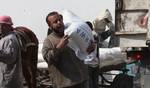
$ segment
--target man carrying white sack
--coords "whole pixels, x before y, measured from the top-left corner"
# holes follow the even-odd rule
[[[116,36],[115,35],[115,27],[112,21],[112,16],[109,10],[107,9],[103,11],[102,11],[100,15],[93,21],[93,28],[96,33],[95,35],[98,37],[100,45],[100,47],[107,47],[112,48],[113,47],[117,47],[119,43],[118,44],[118,40]],[[109,43],[106,41],[105,41],[110,35]],[[108,27],[108,30],[106,30],[106,27]]]
[[[53,30],[51,34],[50,33],[44,41],[42,49],[42,54],[45,61],[47,62],[50,75],[51,79],[52,77],[53,88],[89,88],[87,87],[88,85],[87,83],[88,79],[88,72],[87,65],[84,64],[83,61],[79,60],[79,59],[76,55],[74,50],[67,46],[70,41],[67,40],[72,37],[64,34],[64,29],[65,29],[62,16],[57,12],[54,11],[54,12],[49,13],[46,18],[46,21],[49,27]],[[92,52],[94,47],[90,46],[92,47],[88,46],[90,47],[86,47],[86,49],[88,53]]]

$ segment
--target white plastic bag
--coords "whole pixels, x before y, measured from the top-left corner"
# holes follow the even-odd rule
[[[126,54],[124,54],[121,52],[121,48],[119,47],[115,47],[113,48],[99,48],[99,53],[100,63],[100,67],[108,66],[112,65],[116,65],[121,63],[125,63],[126,58],[127,58]]]
[[[91,41],[94,41],[94,38],[91,30],[89,26],[81,19],[73,13],[67,10],[65,10],[62,12],[64,23],[66,27],[65,31],[65,35],[69,35],[70,39],[69,37],[69,42],[68,46],[72,48],[75,52],[77,57],[81,60],[90,59],[91,62],[94,58],[95,60],[96,55],[96,51],[92,52],[89,57],[88,54],[86,50],[89,45],[90,45]]]

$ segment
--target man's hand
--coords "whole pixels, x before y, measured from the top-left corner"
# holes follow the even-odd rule
[[[56,48],[58,49],[63,48],[67,45],[69,41],[68,42],[69,37],[70,36],[66,35],[62,37],[60,41],[57,45]]]
[[[96,45],[92,40],[91,43],[88,47],[86,51],[89,53],[87,54],[89,54],[95,50],[96,46]]]
[[[141,19],[139,25],[142,27],[146,27],[148,20],[148,18],[149,14],[148,13],[142,18]]]

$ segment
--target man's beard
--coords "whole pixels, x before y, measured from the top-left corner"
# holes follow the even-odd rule
[[[52,30],[60,36],[64,36],[64,31],[54,30]]]
[[[64,27],[57,27],[57,31],[54,27],[53,30],[54,32],[59,34],[63,34],[64,32]]]

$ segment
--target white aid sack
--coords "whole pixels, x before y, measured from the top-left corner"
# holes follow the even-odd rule
[[[69,26],[65,31],[65,35],[69,35],[70,39],[68,40],[70,40],[68,45],[75,51],[77,56],[82,60],[86,59],[85,55],[86,57],[88,54],[86,51],[87,47],[90,45],[91,41],[95,41],[91,38],[93,38],[92,35],[88,30],[89,30],[87,25],[85,23],[81,22],[75,22],[70,25]]]
[[[46,62],[45,61],[42,55],[42,51],[43,43],[40,43],[38,49],[38,63],[42,62]]]
[[[37,68],[43,68],[47,69],[48,67],[48,65],[45,61],[42,55],[42,51],[43,43],[41,43],[39,44],[38,53],[38,59]]]
[[[48,68],[48,64],[45,62],[38,62],[37,67],[37,68],[41,69],[39,68],[43,68],[47,69]]]
[[[65,33],[65,35],[69,35],[70,39],[69,37],[69,42],[68,46],[72,48],[75,52],[77,57],[81,60],[83,60],[87,59],[88,53],[86,51],[87,47],[90,45],[91,41],[94,41],[94,36],[93,38],[92,32],[90,28],[85,22],[86,21],[84,21],[77,16],[71,12],[67,10],[64,10],[62,13],[65,26],[66,26]],[[90,54],[92,54],[90,58],[91,60],[92,62],[92,59],[91,58],[97,58],[96,57],[96,52],[94,51],[94,52]]]
[[[124,54],[121,52],[121,48],[119,47],[116,47],[112,48],[99,48],[99,53],[100,63],[100,67],[112,65],[116,65],[121,63],[125,63],[126,58],[127,58],[126,54]]]

